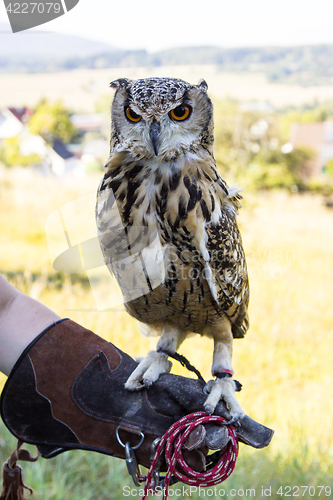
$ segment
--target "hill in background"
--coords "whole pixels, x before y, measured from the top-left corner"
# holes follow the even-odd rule
[[[115,48],[106,44],[74,36],[69,36],[32,30],[15,34],[11,32],[6,24],[0,22],[0,73],[47,73],[78,69],[90,69],[152,67],[185,65],[215,65],[220,71],[233,72],[248,72],[264,74],[270,82],[300,84],[304,86],[313,85],[329,85],[333,83],[333,45],[324,45],[289,47],[220,48],[210,46],[175,48],[154,53],[150,53],[145,50],[123,50]]]
[[[47,68],[52,66],[50,57],[58,59],[56,64],[62,65],[65,60],[72,57],[82,58],[86,56],[92,56],[99,53],[112,51],[114,49],[107,44],[80,37],[41,31],[37,29],[29,30],[13,34],[8,24],[0,23],[0,67],[2,71],[18,71],[37,72],[34,69],[34,62],[38,67]]]

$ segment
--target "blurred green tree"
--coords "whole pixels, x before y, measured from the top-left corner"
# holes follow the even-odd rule
[[[0,161],[9,167],[16,166],[22,166],[24,167],[39,164],[42,162],[41,158],[35,153],[28,155],[22,155],[20,149],[20,140],[19,136],[14,136],[16,137],[6,138],[1,145],[0,150]]]
[[[238,182],[243,186],[256,189],[265,188],[291,188],[296,185],[300,188],[306,186],[311,176],[311,162],[316,158],[316,152],[310,148],[302,147],[291,149],[285,148],[287,136],[285,115],[273,110],[261,111],[250,106],[245,106],[232,99],[226,99],[215,103],[215,145],[214,152],[218,167],[228,180],[229,183]],[[317,120],[323,117],[323,108],[318,108],[314,112],[306,110],[303,120],[313,120],[315,115]]]
[[[33,115],[29,121],[28,129],[32,134],[41,135],[47,143],[52,144],[53,137],[59,139],[65,143],[69,143],[77,135],[77,131],[70,121],[70,115],[69,111],[65,109],[61,101],[51,103],[45,99],[42,99],[38,104]]]

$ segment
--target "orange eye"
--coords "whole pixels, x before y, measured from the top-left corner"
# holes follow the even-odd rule
[[[130,106],[126,106],[128,107],[125,107],[125,114],[129,121],[136,123],[140,121],[142,117],[136,113],[135,112]]]
[[[192,109],[189,105],[183,104],[179,106],[170,111],[169,116],[174,120],[178,121],[182,121],[186,119],[190,116]]]

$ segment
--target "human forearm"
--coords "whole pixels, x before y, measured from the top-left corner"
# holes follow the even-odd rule
[[[60,319],[58,315],[42,304],[15,289],[1,274],[0,276],[0,371],[8,375],[19,356],[31,341],[48,326],[54,322]]]

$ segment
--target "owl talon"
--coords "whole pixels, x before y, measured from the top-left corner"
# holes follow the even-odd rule
[[[210,404],[205,404],[204,407],[204,409],[207,415],[211,415],[214,411],[215,408]]]
[[[214,380],[211,380],[207,382],[203,390],[204,394],[208,395],[211,391],[214,384]]]
[[[140,390],[144,388],[148,388],[159,378],[160,374],[168,372],[171,370],[172,363],[167,359],[167,355],[153,351],[148,354],[147,357],[143,358],[139,364],[136,368],[132,373],[125,384],[125,388],[131,391],[135,391]]]
[[[239,413],[235,415],[234,415],[231,419],[223,423],[222,425],[229,426],[229,425],[233,425],[239,421],[242,417],[245,414],[243,413]]]
[[[223,379],[210,380],[205,386],[204,391],[208,396],[204,405],[204,408],[207,414],[212,414],[221,398],[224,400],[231,416],[231,420],[225,423],[225,425],[230,425],[238,421],[244,414],[244,413],[240,405],[235,396],[235,387],[234,380],[225,378]]]
[[[128,390],[133,392],[142,390],[144,387],[144,385],[139,381],[134,380],[130,382],[128,380],[125,384],[125,388]]]

